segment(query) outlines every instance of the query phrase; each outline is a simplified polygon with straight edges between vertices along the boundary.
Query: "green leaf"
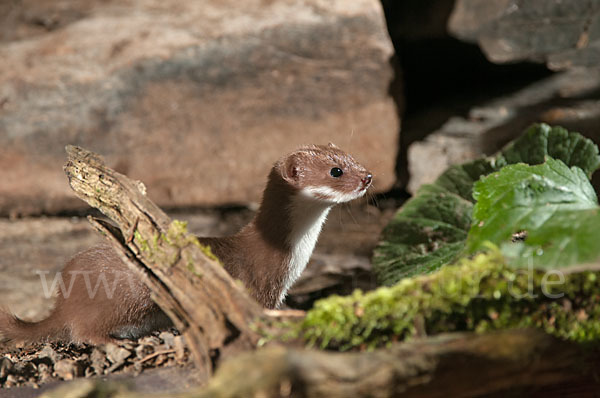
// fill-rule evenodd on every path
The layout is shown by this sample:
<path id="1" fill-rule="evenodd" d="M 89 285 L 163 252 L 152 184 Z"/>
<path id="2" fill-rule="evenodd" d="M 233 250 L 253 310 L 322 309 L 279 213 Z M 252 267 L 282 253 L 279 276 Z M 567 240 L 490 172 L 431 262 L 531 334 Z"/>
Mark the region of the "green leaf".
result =
<path id="1" fill-rule="evenodd" d="M 478 180 L 482 175 L 486 175 L 492 172 L 496 171 L 493 160 L 488 159 L 477 159 L 477 160 L 459 165 L 452 166 L 435 181 L 434 185 L 444 188 L 449 192 L 458 195 L 467 201 L 474 202 L 472 195 L 472 189 L 474 182 Z"/>
<path id="2" fill-rule="evenodd" d="M 416 196 L 405 204 L 401 211 L 397 213 L 393 221 L 386 228 L 384 232 L 385 239 L 380 243 L 374 258 L 374 266 L 381 283 L 393 285 L 400 278 L 430 272 L 449 262 L 463 249 L 471 219 L 472 203 L 461 196 L 439 185 L 424 185 Z"/>
<path id="3" fill-rule="evenodd" d="M 561 161 L 546 157 L 546 161 L 543 165 L 530 166 L 523 164 L 510 165 L 495 173 L 483 178 L 475 184 L 474 196 L 477 201 L 473 211 L 473 221 L 467 240 L 467 252 L 472 253 L 484 248 L 484 243 L 489 241 L 502 246 L 506 254 L 514 258 L 513 263 L 550 268 L 558 268 L 595 260 L 600 256 L 600 215 L 596 194 L 585 173 L 578 167 L 568 167 Z M 527 237 L 522 241 L 511 243 L 512 237 L 517 233 L 523 233 Z"/>
<path id="4" fill-rule="evenodd" d="M 402 278 L 431 272 L 459 257 L 464 249 L 471 222 L 471 213 L 475 200 L 472 195 L 474 183 L 481 177 L 497 171 L 503 167 L 514 163 L 541 164 L 547 156 L 560 160 L 567 165 L 580 167 L 588 178 L 600 165 L 600 158 L 597 147 L 593 142 L 577 133 L 570 132 L 560 127 L 553 127 L 543 124 L 534 124 L 526 130 L 522 136 L 507 145 L 503 150 L 493 157 L 479 159 L 460 165 L 452 166 L 431 185 L 423 186 L 396 214 L 384 230 L 379 244 L 375 251 L 373 259 L 374 270 L 380 283 L 391 286 Z M 532 247 L 524 246 L 523 251 L 532 250 Z M 513 251 L 517 249 L 516 245 L 512 245 Z"/>
<path id="5" fill-rule="evenodd" d="M 508 144 L 496 158 L 497 165 L 501 167 L 506 164 L 526 163 L 532 165 L 544 163 L 546 157 L 551 157 L 560 160 L 569 166 L 576 166 L 582 169 L 590 179 L 594 171 L 600 167 L 600 160 L 598 147 L 590 140 L 575 132 L 570 132 L 559 126 L 552 127 L 546 124 L 534 124 L 527 129 L 522 136 Z"/>

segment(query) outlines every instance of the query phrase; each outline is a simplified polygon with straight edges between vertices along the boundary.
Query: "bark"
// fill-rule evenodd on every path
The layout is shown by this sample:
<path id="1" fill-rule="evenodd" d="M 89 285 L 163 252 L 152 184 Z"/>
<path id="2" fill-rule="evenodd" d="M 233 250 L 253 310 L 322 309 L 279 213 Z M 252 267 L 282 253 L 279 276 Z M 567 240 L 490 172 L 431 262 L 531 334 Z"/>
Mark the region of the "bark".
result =
<path id="1" fill-rule="evenodd" d="M 68 161 L 64 168 L 72 188 L 79 197 L 111 219 L 117 227 L 105 221 L 92 219 L 92 224 L 107 236 L 124 261 L 135 270 L 151 289 L 156 302 L 171 318 L 176 326 L 184 335 L 199 370 L 201 379 L 208 377 L 212 370 L 212 359 L 223 354 L 222 350 L 245 349 L 254 348 L 259 337 L 252 327 L 253 323 L 265 318 L 261 308 L 229 275 L 219 263 L 208 256 L 206 249 L 199 244 L 195 237 L 187 233 L 182 223 L 174 222 L 145 195 L 145 188 L 142 183 L 133 181 L 107 167 L 98 155 L 74 146 L 67 146 Z"/>
<path id="2" fill-rule="evenodd" d="M 599 387 L 591 379 L 593 366 L 585 352 L 577 344 L 566 343 L 537 330 L 520 330 L 479 335 L 473 334 L 449 334 L 395 345 L 388 349 L 357 353 L 337 353 L 287 349 L 279 347 L 239 356 L 221 367 L 201 397 L 287 396 L 283 391 L 294 397 L 411 397 L 428 398 L 484 396 L 510 390 L 538 388 L 563 383 L 575 383 L 581 388 L 586 375 L 590 376 L 587 386 Z"/>
<path id="3" fill-rule="evenodd" d="M 176 395 L 163 394 L 164 397 L 234 398 L 251 397 L 339 398 L 354 397 L 417 397 L 421 398 L 530 396 L 534 393 L 538 396 L 580 397 L 598 390 L 599 384 L 595 379 L 593 369 L 598 365 L 597 352 L 588 351 L 576 344 L 564 342 L 537 330 L 512 330 L 478 335 L 473 333 L 443 335 L 394 345 L 389 348 L 366 352 L 337 353 L 274 347 L 240 355 L 224 363 L 206 388 L 197 388 Z M 136 398 L 144 395 L 133 391 L 125 391 L 114 396 Z M 88 391 L 107 389 L 107 385 L 93 384 L 87 381 Z M 117 390 L 114 384 L 110 389 Z M 65 390 L 55 392 L 64 394 Z"/>

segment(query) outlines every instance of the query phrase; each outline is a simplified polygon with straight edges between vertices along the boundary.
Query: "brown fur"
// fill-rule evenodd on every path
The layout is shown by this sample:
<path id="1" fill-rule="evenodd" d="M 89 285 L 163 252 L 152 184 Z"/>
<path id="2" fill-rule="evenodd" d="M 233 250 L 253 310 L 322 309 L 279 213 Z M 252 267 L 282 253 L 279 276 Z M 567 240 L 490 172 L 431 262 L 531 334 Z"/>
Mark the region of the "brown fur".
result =
<path id="1" fill-rule="evenodd" d="M 73 283 L 72 288 L 68 297 L 63 296 L 63 292 L 59 288 L 55 304 L 55 308 L 49 317 L 39 322 L 25 322 L 5 312 L 0 312 L 0 332 L 5 340 L 24 342 L 44 341 L 57 339 L 77 342 L 104 343 L 116 338 L 134 338 L 137 334 L 127 335 L 128 329 L 139 330 L 139 335 L 147 334 L 151 330 L 169 327 L 170 321 L 150 298 L 150 291 L 142 282 L 117 255 L 112 247 L 105 245 L 99 245 L 78 253 L 67 264 L 60 274 L 66 287 Z M 102 281 L 98 279 L 103 274 L 110 288 L 106 289 Z M 112 297 L 107 296 L 115 287 Z M 95 291 L 95 296 L 88 294 Z"/>
<path id="2" fill-rule="evenodd" d="M 201 242 L 208 245 L 233 277 L 242 281 L 256 300 L 267 308 L 277 308 L 284 293 L 291 247 L 288 238 L 293 227 L 289 209 L 293 204 L 293 198 L 305 186 L 326 186 L 343 193 L 356 191 L 357 187 L 366 189 L 370 183 L 370 174 L 349 156 L 334 146 L 305 146 L 283 158 L 272 167 L 264 193 L 261 206 L 254 219 L 236 235 L 217 238 L 212 237 L 198 238 Z M 0 311 L 0 334 L 4 340 L 29 342 L 58 339 L 97 344 L 107 342 L 117 338 L 136 338 L 155 330 L 167 327 L 172 323 L 152 300 L 149 290 L 133 271 L 123 262 L 109 245 L 100 245 L 79 253 L 68 262 L 61 273 L 66 287 L 74 277 L 72 291 L 66 298 L 59 289 L 54 310 L 49 317 L 39 322 L 25 322 L 5 311 Z M 105 286 L 101 282 L 93 298 L 89 293 L 99 283 L 98 278 L 105 278 L 110 292 L 114 286 L 114 295 L 108 298 Z M 344 171 L 344 176 L 333 179 L 329 172 L 332 167 L 341 167 Z M 312 200 L 323 200 L 327 198 L 317 198 Z M 88 284 L 85 278 L 88 274 Z"/>
<path id="3" fill-rule="evenodd" d="M 235 278 L 243 281 L 252 296 L 260 303 L 267 308 L 275 308 L 278 304 L 280 294 L 284 287 L 284 279 L 286 271 L 281 265 L 285 263 L 289 255 L 289 246 L 285 239 L 289 234 L 290 221 L 286 210 L 290 204 L 290 199 L 296 189 L 285 182 L 276 166 L 270 173 L 268 182 L 264 192 L 261 206 L 255 218 L 237 234 L 231 237 L 221 238 L 200 238 L 200 242 L 210 246 L 212 251 L 223 263 L 227 271 Z"/>

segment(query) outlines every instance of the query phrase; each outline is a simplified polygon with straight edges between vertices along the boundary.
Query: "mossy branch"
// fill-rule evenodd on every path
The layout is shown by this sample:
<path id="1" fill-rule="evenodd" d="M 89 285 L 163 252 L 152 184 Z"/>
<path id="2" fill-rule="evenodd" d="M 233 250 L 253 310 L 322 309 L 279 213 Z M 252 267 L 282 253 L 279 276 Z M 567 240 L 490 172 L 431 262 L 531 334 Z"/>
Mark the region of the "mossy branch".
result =
<path id="1" fill-rule="evenodd" d="M 590 264 L 572 270 L 548 271 L 531 268 L 527 270 L 511 268 L 498 248 L 490 246 L 487 252 L 479 254 L 471 259 L 464 259 L 456 265 L 448 265 L 433 274 L 405 279 L 390 287 L 381 287 L 371 292 L 355 291 L 353 295 L 342 297 L 334 296 L 318 301 L 302 321 L 288 325 L 287 334 L 297 337 L 311 345 L 332 349 L 348 349 L 360 347 L 379 347 L 396 341 L 454 331 L 472 331 L 481 332 L 519 327 L 535 327 L 561 338 L 587 343 L 600 341 L 600 307 L 599 303 L 600 277 L 597 264 Z"/>
<path id="2" fill-rule="evenodd" d="M 235 282 L 210 253 L 209 249 L 200 245 L 195 237 L 187 232 L 185 223 L 173 221 L 147 197 L 142 183 L 133 181 L 107 167 L 98 155 L 78 147 L 67 146 L 68 161 L 64 168 L 72 188 L 78 196 L 92 206 L 98 209 L 116 223 L 116 228 L 105 222 L 94 220 L 93 225 L 107 236 L 123 260 L 140 275 L 152 291 L 155 300 L 181 330 L 203 376 L 207 377 L 212 369 L 211 352 L 233 349 L 247 349 L 255 347 L 259 336 L 250 325 L 264 317 L 261 307 L 243 290 Z"/>

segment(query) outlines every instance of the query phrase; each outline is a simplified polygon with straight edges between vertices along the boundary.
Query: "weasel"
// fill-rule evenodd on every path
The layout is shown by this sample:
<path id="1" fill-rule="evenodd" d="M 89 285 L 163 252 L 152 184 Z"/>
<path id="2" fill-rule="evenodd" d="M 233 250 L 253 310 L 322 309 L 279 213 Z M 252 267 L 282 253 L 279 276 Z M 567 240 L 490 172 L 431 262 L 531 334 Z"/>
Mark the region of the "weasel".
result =
<path id="1" fill-rule="evenodd" d="M 199 237 L 200 242 L 210 247 L 232 277 L 241 280 L 254 298 L 266 308 L 276 308 L 282 303 L 288 290 L 306 267 L 328 213 L 332 206 L 364 196 L 372 181 L 372 174 L 349 155 L 330 143 L 326 146 L 311 145 L 299 148 L 276 162 L 270 172 L 259 210 L 251 222 L 235 235 L 224 237 Z M 135 339 L 151 332 L 169 327 L 170 320 L 151 299 L 151 292 L 127 265 L 122 262 L 112 247 L 105 244 L 90 248 L 74 256 L 65 266 L 61 274 L 68 294 L 59 289 L 53 311 L 47 318 L 37 322 L 24 321 L 5 311 L 0 311 L 0 336 L 4 341 L 27 342 L 58 340 L 99 344 L 119 339 Z"/>

